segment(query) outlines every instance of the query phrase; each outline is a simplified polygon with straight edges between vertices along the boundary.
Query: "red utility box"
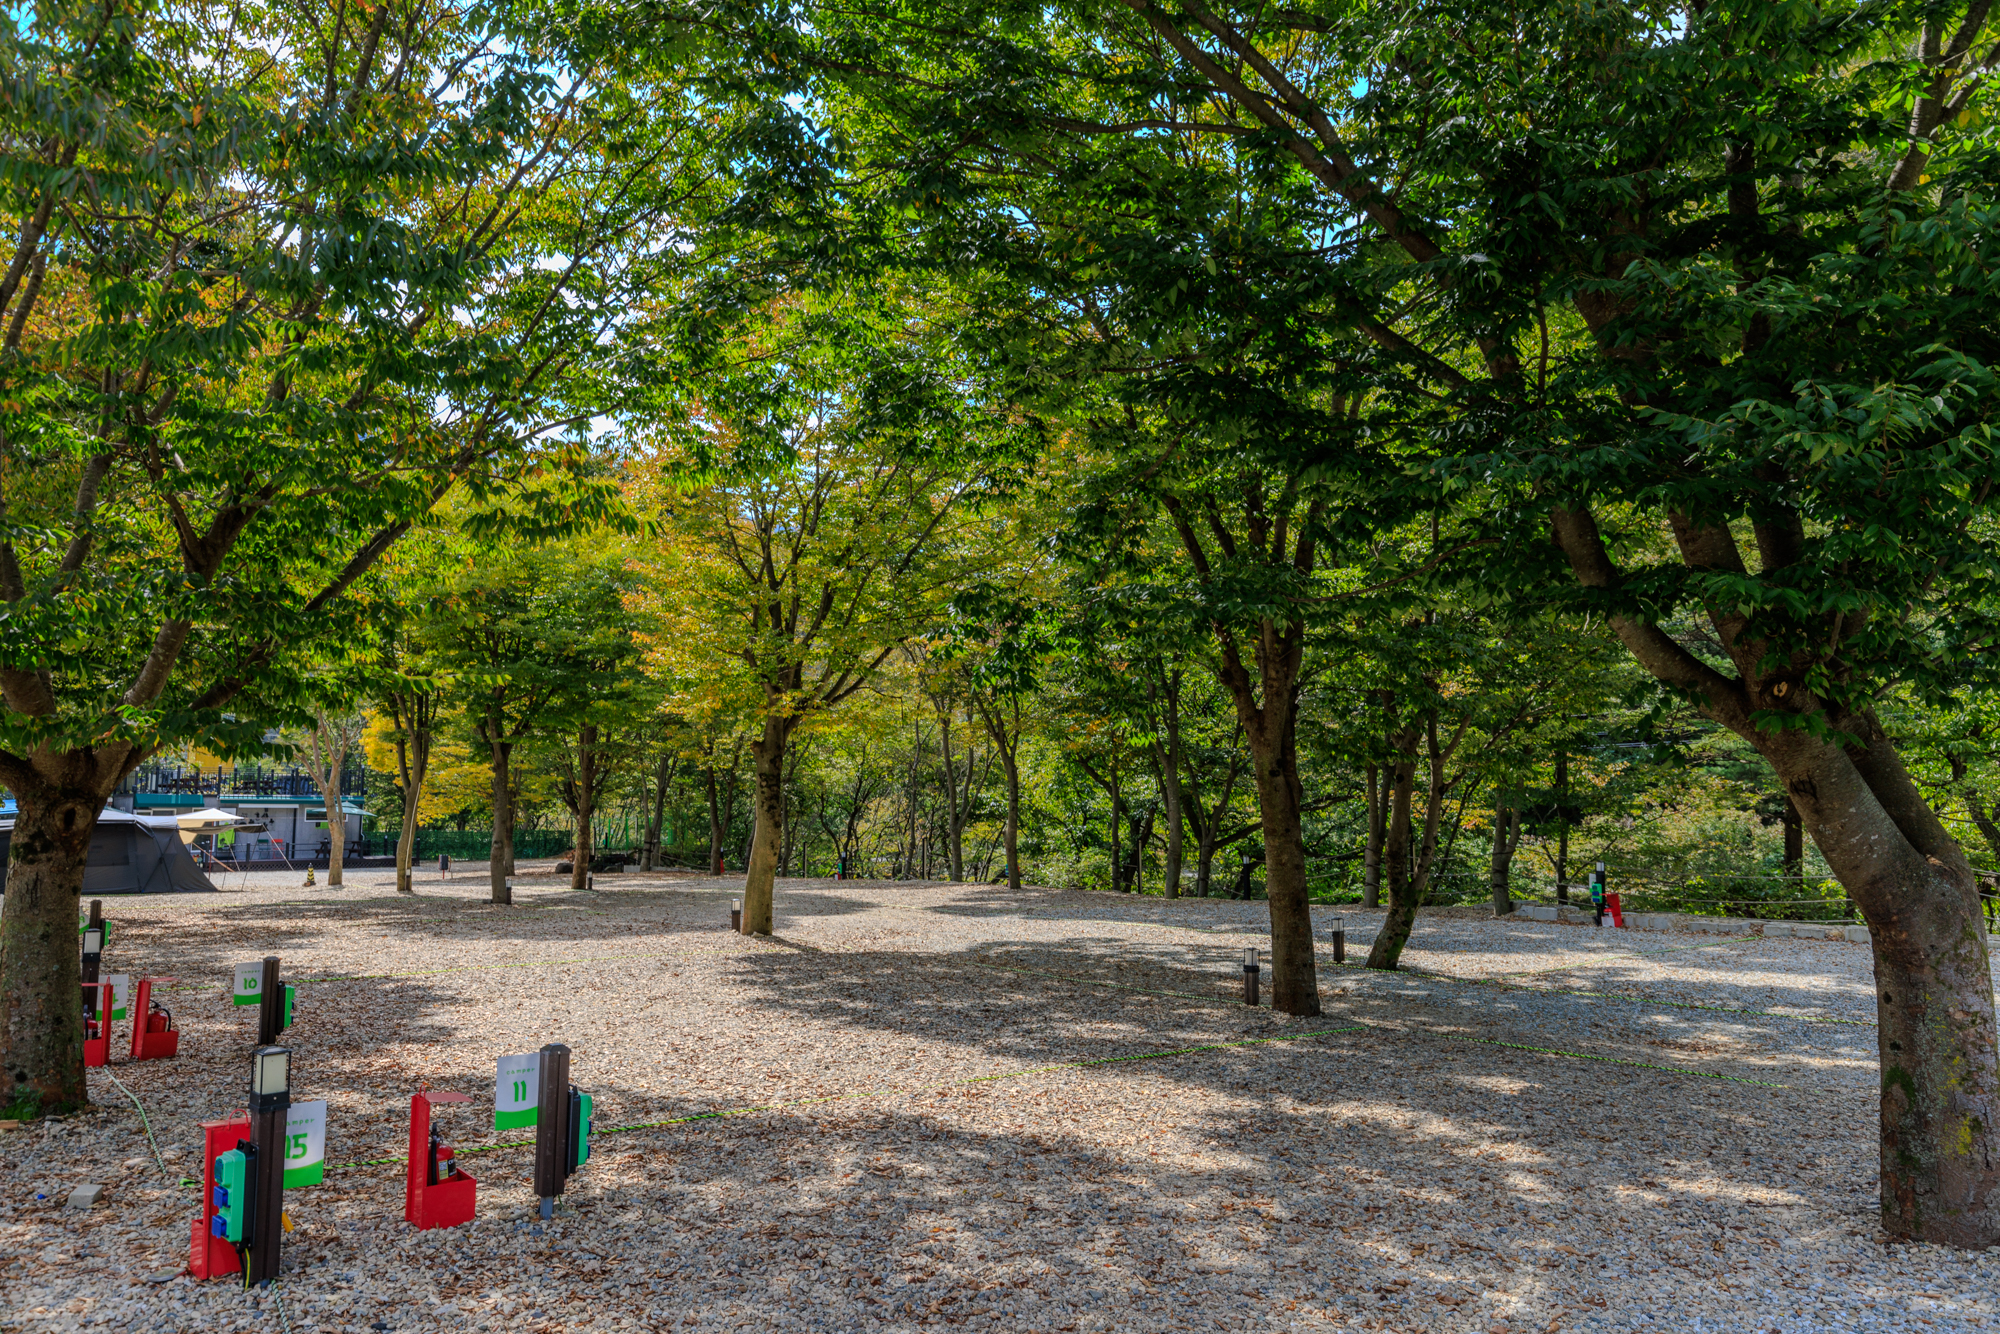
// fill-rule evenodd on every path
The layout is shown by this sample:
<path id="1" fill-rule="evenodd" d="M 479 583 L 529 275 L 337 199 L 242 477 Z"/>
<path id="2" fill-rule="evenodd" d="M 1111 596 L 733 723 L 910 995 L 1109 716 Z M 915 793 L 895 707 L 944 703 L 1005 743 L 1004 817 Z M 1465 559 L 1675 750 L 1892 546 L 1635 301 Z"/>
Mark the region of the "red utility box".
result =
<path id="1" fill-rule="evenodd" d="M 1625 925 L 1623 921 L 1619 893 L 1611 892 L 1606 894 L 1606 907 L 1614 922 L 1615 927 L 1622 929 Z"/>
<path id="2" fill-rule="evenodd" d="M 212 1234 L 211 1218 L 216 1214 L 215 1197 L 217 1183 L 215 1160 L 221 1154 L 237 1148 L 239 1140 L 249 1139 L 251 1127 L 247 1113 L 238 1113 L 228 1121 L 204 1123 L 202 1207 L 191 1228 L 190 1273 L 199 1280 L 241 1274 L 241 1262 L 234 1246 L 228 1241 Z"/>
<path id="3" fill-rule="evenodd" d="M 471 1221 L 475 1212 L 476 1180 L 458 1169 L 451 1147 L 442 1141 L 432 1125 L 433 1105 L 470 1102 L 466 1094 L 423 1090 L 412 1097 L 405 1211 L 406 1220 L 420 1230 L 454 1226 Z"/>
<path id="4" fill-rule="evenodd" d="M 172 1057 L 177 1054 L 178 1036 L 170 1012 L 151 1001 L 151 990 L 155 983 L 164 983 L 174 979 L 146 977 L 138 981 L 132 1009 L 133 1023 L 130 1056 L 132 1061 Z"/>
<path id="5" fill-rule="evenodd" d="M 113 1008 L 113 987 L 109 982 L 82 984 L 84 1020 L 84 1066 L 89 1067 L 102 1067 L 108 1064 L 109 1043 Z"/>

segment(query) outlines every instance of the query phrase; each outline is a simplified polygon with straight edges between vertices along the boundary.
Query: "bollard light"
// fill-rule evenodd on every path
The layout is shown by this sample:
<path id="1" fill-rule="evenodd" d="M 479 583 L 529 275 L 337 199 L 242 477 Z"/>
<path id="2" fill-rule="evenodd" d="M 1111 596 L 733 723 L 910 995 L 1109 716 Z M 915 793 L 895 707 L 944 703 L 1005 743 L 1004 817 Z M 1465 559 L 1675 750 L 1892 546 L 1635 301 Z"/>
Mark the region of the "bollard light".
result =
<path id="1" fill-rule="evenodd" d="M 285 1047 L 269 1046 L 259 1048 L 253 1055 L 251 1090 L 253 1108 L 261 1108 L 277 1097 L 289 1095 L 289 1065 L 291 1050 Z"/>
<path id="2" fill-rule="evenodd" d="M 1258 952 L 1255 947 L 1246 947 L 1244 953 L 1243 971 L 1244 975 L 1245 1004 L 1254 1008 L 1258 1005 L 1259 975 Z"/>
<path id="3" fill-rule="evenodd" d="M 594 891 L 594 872 L 586 872 L 586 883 L 585 887 L 587 891 Z"/>
<path id="4" fill-rule="evenodd" d="M 1332 919 L 1332 940 L 1334 960 L 1336 964 L 1345 964 L 1344 917 L 1336 914 Z"/>
<path id="5" fill-rule="evenodd" d="M 93 985 L 99 981 L 100 967 L 104 933 L 100 925 L 85 930 L 82 937 L 81 980 L 85 985 Z"/>
<path id="6" fill-rule="evenodd" d="M 289 1048 L 264 1044 L 253 1052 L 249 1102 L 251 1150 L 243 1162 L 243 1259 L 246 1284 L 266 1285 L 276 1279 L 280 1269 L 283 1223 L 283 1170 L 287 1140 L 287 1119 L 290 1107 Z"/>
<path id="7" fill-rule="evenodd" d="M 741 927 L 741 899 L 731 899 L 730 917 L 731 929 L 740 933 Z"/>

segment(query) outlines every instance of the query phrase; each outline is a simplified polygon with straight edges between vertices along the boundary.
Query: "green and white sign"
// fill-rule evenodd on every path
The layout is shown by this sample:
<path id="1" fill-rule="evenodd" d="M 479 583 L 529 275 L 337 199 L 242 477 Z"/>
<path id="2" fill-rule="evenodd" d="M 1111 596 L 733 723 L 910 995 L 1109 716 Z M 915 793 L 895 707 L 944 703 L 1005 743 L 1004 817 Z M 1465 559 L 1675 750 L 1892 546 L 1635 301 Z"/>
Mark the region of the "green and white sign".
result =
<path id="1" fill-rule="evenodd" d="M 284 1146 L 283 1187 L 288 1190 L 319 1184 L 323 1181 L 327 1108 L 325 1099 L 293 1103 L 288 1110 Z"/>
<path id="2" fill-rule="evenodd" d="M 108 948 L 111 935 L 111 923 L 107 920 L 99 924 L 102 932 L 102 943 L 104 947 Z M 79 933 L 80 937 L 88 928 L 88 913 L 81 913 L 79 919 Z"/>
<path id="3" fill-rule="evenodd" d="M 235 967 L 233 998 L 236 1006 L 256 1005 L 261 1001 L 262 961 L 246 964 L 240 964 Z"/>
<path id="4" fill-rule="evenodd" d="M 522 1054 L 502 1056 L 498 1059 L 495 1102 L 495 1129 L 502 1130 L 536 1125 L 540 1066 L 540 1051 Z"/>
<path id="5" fill-rule="evenodd" d="M 128 997 L 130 986 L 130 976 L 121 974 L 108 974 L 101 977 L 102 981 L 110 984 L 113 989 L 113 1008 L 112 1019 L 121 1021 L 127 1018 Z"/>

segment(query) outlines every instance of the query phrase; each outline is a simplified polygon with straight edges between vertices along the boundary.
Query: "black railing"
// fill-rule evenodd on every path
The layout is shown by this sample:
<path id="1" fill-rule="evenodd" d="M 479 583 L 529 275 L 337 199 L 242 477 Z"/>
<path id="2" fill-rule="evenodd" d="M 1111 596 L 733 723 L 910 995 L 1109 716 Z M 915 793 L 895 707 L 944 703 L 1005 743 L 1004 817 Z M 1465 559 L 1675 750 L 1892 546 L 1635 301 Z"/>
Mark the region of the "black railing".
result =
<path id="1" fill-rule="evenodd" d="M 321 795 L 318 786 L 310 774 L 294 766 L 282 769 L 253 766 L 220 767 L 210 770 L 187 767 L 145 766 L 128 777 L 119 787 L 119 793 L 135 795 L 188 795 L 223 799 L 233 797 L 279 797 L 313 800 Z M 345 798 L 364 798 L 367 792 L 365 767 L 354 764 L 342 767 L 340 794 Z"/>

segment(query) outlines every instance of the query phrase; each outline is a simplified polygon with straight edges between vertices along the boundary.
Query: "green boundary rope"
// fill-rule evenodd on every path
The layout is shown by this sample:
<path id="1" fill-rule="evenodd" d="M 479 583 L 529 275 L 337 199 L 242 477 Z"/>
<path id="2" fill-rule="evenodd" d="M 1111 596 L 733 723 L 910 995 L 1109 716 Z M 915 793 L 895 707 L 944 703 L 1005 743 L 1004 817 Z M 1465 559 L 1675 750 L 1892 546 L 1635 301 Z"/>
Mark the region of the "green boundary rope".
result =
<path id="1" fill-rule="evenodd" d="M 911 1088 L 888 1088 L 732 1108 L 655 1121 L 629 1124 L 591 1131 L 593 1137 L 665 1128 L 698 1122 L 829 1103 L 892 1096 L 914 1096 L 979 1084 L 1063 1071 L 1145 1061 L 1360 1031 L 1369 1026 L 1351 1023 L 1340 1027 L 1053 1064 Z M 330 1165 L 326 1171 L 408 1163 L 407 1155 Z M 466 1148 L 458 1151 L 462 1156 L 533 1146 L 534 1139 Z"/>

